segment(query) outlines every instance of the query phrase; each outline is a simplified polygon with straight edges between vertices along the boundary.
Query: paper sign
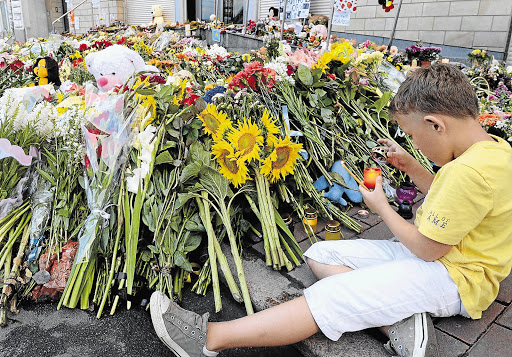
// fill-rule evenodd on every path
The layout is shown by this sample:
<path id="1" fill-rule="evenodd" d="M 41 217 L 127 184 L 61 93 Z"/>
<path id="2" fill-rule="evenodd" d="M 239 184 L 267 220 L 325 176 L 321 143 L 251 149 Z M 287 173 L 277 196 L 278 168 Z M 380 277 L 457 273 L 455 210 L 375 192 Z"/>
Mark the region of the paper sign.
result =
<path id="1" fill-rule="evenodd" d="M 218 29 L 212 29 L 212 41 L 219 42 L 220 42 L 221 38 L 220 34 L 220 30 Z"/>
<path id="2" fill-rule="evenodd" d="M 92 3 L 92 7 L 95 8 L 99 8 L 100 6 L 100 0 L 92 0 L 91 3 Z"/>
<path id="3" fill-rule="evenodd" d="M 350 22 L 350 17 L 351 11 L 343 11 L 335 10 L 333 15 L 332 24 L 333 25 L 345 26 L 349 26 Z"/>
<path id="4" fill-rule="evenodd" d="M 291 20 L 289 19 L 307 18 L 309 14 L 310 6 L 310 0 L 288 0 L 286 7 L 286 19 Z M 280 0 L 280 10 L 279 8 L 280 14 L 284 11 L 284 0 Z M 281 14 L 281 20 L 283 15 Z"/>

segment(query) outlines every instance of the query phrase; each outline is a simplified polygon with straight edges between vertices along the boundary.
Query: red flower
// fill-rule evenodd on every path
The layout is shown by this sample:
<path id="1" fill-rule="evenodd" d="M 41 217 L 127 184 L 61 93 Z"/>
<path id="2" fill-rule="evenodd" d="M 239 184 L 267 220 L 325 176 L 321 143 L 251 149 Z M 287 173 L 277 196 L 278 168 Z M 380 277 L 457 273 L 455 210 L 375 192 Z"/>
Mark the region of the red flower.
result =
<path id="1" fill-rule="evenodd" d="M 96 152 L 96 154 L 98 158 L 101 157 L 102 151 L 102 146 L 101 144 L 97 147 Z"/>
<path id="2" fill-rule="evenodd" d="M 100 134 L 100 130 L 96 128 L 87 128 L 88 132 L 95 135 L 99 135 Z"/>
<path id="3" fill-rule="evenodd" d="M 17 72 L 21 69 L 19 68 L 23 68 L 24 64 L 22 61 L 18 60 L 17 60 L 9 64 L 9 68 L 13 71 Z"/>
<path id="4" fill-rule="evenodd" d="M 88 47 L 87 44 L 81 44 L 79 47 L 79 51 L 85 51 L 89 49 L 89 45 Z"/>
<path id="5" fill-rule="evenodd" d="M 86 169 L 90 169 L 91 167 L 91 163 L 87 155 L 85 155 L 84 160 L 84 162 Z"/>
<path id="6" fill-rule="evenodd" d="M 124 37 L 123 37 L 115 43 L 119 44 L 117 45 L 123 45 L 126 41 Z"/>
<path id="7" fill-rule="evenodd" d="M 77 59 L 72 62 L 72 66 L 75 67 L 77 66 L 85 60 L 83 58 L 79 58 Z"/>
<path id="8" fill-rule="evenodd" d="M 327 77 L 333 80 L 337 79 L 335 78 L 337 77 L 333 74 L 328 74 Z"/>
<path id="9" fill-rule="evenodd" d="M 5 61 L 1 61 L 0 64 L 0 69 L 4 69 L 6 66 L 6 65 Z"/>
<path id="10" fill-rule="evenodd" d="M 199 96 L 193 93 L 186 98 L 181 101 L 180 104 L 185 105 L 194 105 L 196 100 L 200 97 Z"/>

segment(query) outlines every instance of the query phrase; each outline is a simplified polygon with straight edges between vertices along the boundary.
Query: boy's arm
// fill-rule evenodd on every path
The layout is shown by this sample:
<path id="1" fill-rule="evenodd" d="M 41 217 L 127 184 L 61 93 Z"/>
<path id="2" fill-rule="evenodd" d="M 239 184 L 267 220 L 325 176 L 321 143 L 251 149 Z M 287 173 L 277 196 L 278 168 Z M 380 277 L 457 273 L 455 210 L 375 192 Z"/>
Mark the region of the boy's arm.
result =
<path id="1" fill-rule="evenodd" d="M 453 246 L 441 243 L 433 240 L 420 233 L 416 226 L 408 222 L 394 211 L 389 204 L 385 204 L 378 213 L 386 224 L 397 238 L 416 256 L 426 261 L 433 261 L 438 259 L 447 254 Z"/>
<path id="2" fill-rule="evenodd" d="M 434 179 L 434 175 L 433 175 L 423 166 L 419 162 L 415 160 L 413 165 L 405 171 L 411 178 L 411 179 L 423 194 L 427 194 Z"/>
<path id="3" fill-rule="evenodd" d="M 370 209 L 380 215 L 383 220 L 397 238 L 416 256 L 426 261 L 433 261 L 440 258 L 446 254 L 451 250 L 453 246 L 437 242 L 421 234 L 416 226 L 408 222 L 396 213 L 388 203 L 387 199 L 382 189 L 382 176 L 377 179 L 375 190 L 371 192 L 366 191 L 363 187 L 359 187 L 365 202 Z"/>
<path id="4" fill-rule="evenodd" d="M 426 195 L 434 179 L 433 175 L 416 160 L 413 156 L 406 152 L 403 148 L 393 141 L 386 139 L 379 139 L 378 142 L 385 145 L 385 149 L 387 149 L 387 161 L 398 169 L 407 173 L 411 178 L 414 183 L 422 193 Z"/>

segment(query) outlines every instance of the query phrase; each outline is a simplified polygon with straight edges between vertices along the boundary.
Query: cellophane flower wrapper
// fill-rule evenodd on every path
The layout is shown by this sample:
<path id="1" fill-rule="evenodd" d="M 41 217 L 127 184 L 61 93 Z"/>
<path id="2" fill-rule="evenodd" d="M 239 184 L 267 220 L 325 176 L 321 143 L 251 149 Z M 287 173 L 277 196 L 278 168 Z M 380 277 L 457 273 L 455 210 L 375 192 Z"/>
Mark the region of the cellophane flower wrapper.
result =
<path id="1" fill-rule="evenodd" d="M 403 72 L 395 68 L 392 64 L 387 61 L 383 61 L 378 68 L 377 83 L 381 89 L 386 90 L 391 90 L 395 94 L 396 94 L 401 84 L 406 78 Z"/>
<path id="2" fill-rule="evenodd" d="M 106 212 L 111 204 L 110 199 L 119 182 L 120 170 L 121 165 L 125 162 L 132 137 L 130 129 L 130 117 L 125 119 L 123 112 L 124 108 L 124 95 L 97 94 L 91 85 L 87 87 L 86 94 L 86 106 L 91 108 L 87 118 L 88 125 L 94 127 L 92 131 L 84 125 L 82 128 L 87 156 L 90 162 L 90 167 L 86 167 L 86 171 L 84 180 L 87 200 L 91 213 L 87 218 L 79 235 L 79 247 L 74 264 L 89 261 L 91 255 L 96 251 L 98 238 L 101 234 L 101 230 L 107 225 L 110 215 Z M 93 133 L 100 131 L 100 135 Z"/>
<path id="3" fill-rule="evenodd" d="M 37 188 L 31 197 L 31 209 L 32 213 L 30 225 L 30 233 L 29 250 L 30 252 L 27 260 L 29 263 L 37 259 L 41 249 L 40 244 L 44 237 L 44 233 L 48 224 L 52 212 L 53 194 L 50 183 L 46 180 L 42 180 L 39 178 L 36 184 Z"/>

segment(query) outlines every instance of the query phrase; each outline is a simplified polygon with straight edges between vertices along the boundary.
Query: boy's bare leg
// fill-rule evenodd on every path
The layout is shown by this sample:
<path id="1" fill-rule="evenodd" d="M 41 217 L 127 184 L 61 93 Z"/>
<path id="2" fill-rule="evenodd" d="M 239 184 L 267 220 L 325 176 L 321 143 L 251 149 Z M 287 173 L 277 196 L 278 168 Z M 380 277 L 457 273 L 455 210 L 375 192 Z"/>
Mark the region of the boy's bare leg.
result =
<path id="1" fill-rule="evenodd" d="M 354 270 L 350 268 L 342 265 L 330 265 L 321 263 L 309 258 L 305 258 L 307 259 L 307 263 L 310 268 L 314 274 L 319 280 L 325 278 L 329 276 L 336 275 L 342 273 L 348 272 Z"/>
<path id="2" fill-rule="evenodd" d="M 301 341 L 316 333 L 319 329 L 310 311 L 305 298 L 303 296 L 298 298 L 251 315 L 234 320 L 225 322 L 210 322 L 208 325 L 206 348 L 211 351 L 219 351 L 230 348 L 245 347 L 278 346 L 287 345 Z"/>

